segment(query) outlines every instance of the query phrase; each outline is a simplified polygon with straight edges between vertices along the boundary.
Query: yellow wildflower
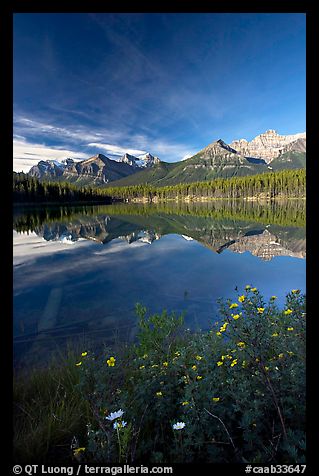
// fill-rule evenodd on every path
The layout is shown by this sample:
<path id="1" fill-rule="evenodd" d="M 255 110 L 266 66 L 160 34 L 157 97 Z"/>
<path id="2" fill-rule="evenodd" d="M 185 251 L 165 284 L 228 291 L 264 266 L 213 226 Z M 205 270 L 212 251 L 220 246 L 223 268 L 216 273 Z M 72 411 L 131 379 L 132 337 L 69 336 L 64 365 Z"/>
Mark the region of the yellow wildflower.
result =
<path id="1" fill-rule="evenodd" d="M 156 394 L 157 397 L 162 397 L 163 395 L 164 394 L 160 391 L 156 392 Z"/>
<path id="2" fill-rule="evenodd" d="M 260 360 L 261 359 L 257 358 L 254 360 L 258 363 Z"/>
<path id="3" fill-rule="evenodd" d="M 253 292 L 257 292 L 257 288 L 255 287 L 253 288 L 251 288 L 252 293 Z"/>
<path id="4" fill-rule="evenodd" d="M 231 309 L 239 307 L 238 306 L 238 304 L 236 303 L 232 303 L 229 307 Z"/>
<path id="5" fill-rule="evenodd" d="M 223 361 L 218 361 L 217 364 L 217 366 L 219 366 L 223 365 Z"/>
<path id="6" fill-rule="evenodd" d="M 188 401 L 184 401 L 183 403 L 182 401 L 182 406 L 190 405 L 189 404 L 189 402 Z"/>
<path id="7" fill-rule="evenodd" d="M 273 300 L 277 299 L 277 296 L 274 295 L 273 297 L 272 295 L 270 299 Z"/>
<path id="8" fill-rule="evenodd" d="M 82 352 L 81 355 L 82 356 L 84 357 L 87 356 L 88 352 Z"/>
<path id="9" fill-rule="evenodd" d="M 222 355 L 221 358 L 222 362 L 226 357 L 225 355 Z"/>
<path id="10" fill-rule="evenodd" d="M 288 355 L 291 356 L 295 354 L 291 351 L 287 351 Z"/>
<path id="11" fill-rule="evenodd" d="M 234 358 L 230 355 L 228 354 L 227 353 L 226 358 L 230 359 Z"/>
<path id="12" fill-rule="evenodd" d="M 234 315 L 232 315 L 233 319 L 235 320 L 239 319 L 240 315 L 238 314 Z"/>
<path id="13" fill-rule="evenodd" d="M 158 366 L 158 364 L 154 364 L 150 367 L 155 368 L 159 367 Z"/>
<path id="14" fill-rule="evenodd" d="M 165 367 L 169 367 L 167 366 L 169 365 L 167 361 L 165 361 L 164 363 L 163 361 L 163 366 Z"/>
<path id="15" fill-rule="evenodd" d="M 290 309 L 288 309 L 284 311 L 285 316 L 286 315 L 290 315 L 293 311 Z"/>
<path id="16" fill-rule="evenodd" d="M 176 351 L 175 354 L 178 358 L 181 354 L 179 351 Z"/>
<path id="17" fill-rule="evenodd" d="M 74 449 L 73 453 L 75 457 L 76 456 L 80 454 L 80 453 L 85 451 L 86 448 L 85 447 L 82 447 Z"/>
<path id="18" fill-rule="evenodd" d="M 238 341 L 237 346 L 241 348 L 245 348 L 245 346 L 246 346 L 244 342 L 239 342 Z"/>
<path id="19" fill-rule="evenodd" d="M 199 361 L 203 359 L 203 357 L 199 355 L 196 355 L 195 359 Z"/>
<path id="20" fill-rule="evenodd" d="M 231 363 L 231 367 L 235 366 L 237 363 L 237 359 L 234 359 Z"/>
<path id="21" fill-rule="evenodd" d="M 196 364 L 195 366 L 194 364 L 191 368 L 193 369 L 191 370 L 196 370 L 197 368 Z"/>
<path id="22" fill-rule="evenodd" d="M 222 336 L 222 334 L 219 330 L 218 332 L 216 332 L 217 337 L 218 336 Z"/>
<path id="23" fill-rule="evenodd" d="M 257 308 L 258 313 L 262 314 L 264 312 L 264 308 L 260 307 Z"/>
<path id="24" fill-rule="evenodd" d="M 243 302 L 245 301 L 245 297 L 246 296 L 242 295 L 238 298 L 238 301 L 242 303 Z"/>
<path id="25" fill-rule="evenodd" d="M 143 365 L 138 368 L 140 369 L 144 369 L 145 367 L 145 365 Z"/>
<path id="26" fill-rule="evenodd" d="M 224 332 L 226 329 L 228 325 L 228 322 L 226 322 L 223 324 L 224 325 L 220 327 L 220 332 Z"/>
<path id="27" fill-rule="evenodd" d="M 113 357 L 110 357 L 107 361 L 108 366 L 112 367 L 115 366 L 115 361 L 117 360 Z"/>
<path id="28" fill-rule="evenodd" d="M 211 399 L 215 402 L 219 402 L 220 398 L 221 397 L 214 397 Z"/>
<path id="29" fill-rule="evenodd" d="M 292 331 L 295 329 L 293 327 L 289 327 L 288 326 L 287 331 Z"/>
<path id="30" fill-rule="evenodd" d="M 277 337 L 279 334 L 276 332 L 272 334 L 272 337 Z"/>
<path id="31" fill-rule="evenodd" d="M 81 366 L 82 365 L 82 361 L 79 362 L 74 365 L 78 366 Z"/>
<path id="32" fill-rule="evenodd" d="M 201 380 L 203 377 L 198 375 L 196 378 L 197 380 Z"/>
<path id="33" fill-rule="evenodd" d="M 294 289 L 291 291 L 293 294 L 297 294 L 300 293 L 300 290 L 298 289 Z"/>
<path id="34" fill-rule="evenodd" d="M 278 356 L 280 359 L 284 357 L 284 354 L 282 353 L 281 352 Z"/>
<path id="35" fill-rule="evenodd" d="M 247 290 L 251 289 L 251 286 L 250 285 L 246 285 L 245 288 Z"/>
<path id="36" fill-rule="evenodd" d="M 144 354 L 142 358 L 145 359 L 148 357 L 148 354 Z"/>

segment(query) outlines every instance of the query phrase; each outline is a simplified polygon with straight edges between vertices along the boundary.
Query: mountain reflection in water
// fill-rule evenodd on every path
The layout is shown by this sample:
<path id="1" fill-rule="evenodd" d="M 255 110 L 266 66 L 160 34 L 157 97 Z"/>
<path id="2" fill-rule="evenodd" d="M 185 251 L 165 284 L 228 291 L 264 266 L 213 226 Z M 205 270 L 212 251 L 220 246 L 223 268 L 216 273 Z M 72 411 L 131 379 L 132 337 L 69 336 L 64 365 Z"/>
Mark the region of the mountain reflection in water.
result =
<path id="1" fill-rule="evenodd" d="M 168 204 L 150 205 L 118 204 L 103 206 L 16 208 L 13 216 L 14 242 L 14 349 L 16 362 L 40 362 L 68 342 L 84 338 L 96 345 L 100 342 L 126 341 L 134 339 L 137 330 L 134 306 L 139 301 L 152 312 L 160 312 L 164 309 L 178 313 L 185 312 L 186 327 L 207 329 L 218 317 L 217 298 L 236 298 L 235 287 L 241 288 L 247 284 L 255 285 L 267 298 L 274 294 L 278 296 L 278 304 L 282 304 L 285 293 L 294 288 L 304 289 L 306 245 L 305 232 L 305 202 L 291 201 L 285 204 L 273 203 L 264 204 L 217 201 L 203 204 Z"/>
<path id="2" fill-rule="evenodd" d="M 48 209 L 45 216 L 39 214 L 34 220 L 34 212 L 29 212 L 25 215 L 16 215 L 13 228 L 17 231 L 32 231 L 47 241 L 57 241 L 75 243 L 81 238 L 105 244 L 117 238 L 124 240 L 129 244 L 138 241 L 150 244 L 168 234 L 178 234 L 187 239 L 193 239 L 214 251 L 220 253 L 227 249 L 237 253 L 243 253 L 247 251 L 264 260 L 269 260 L 276 256 L 289 256 L 299 258 L 305 258 L 306 254 L 305 226 L 296 226 L 296 215 L 288 211 L 283 218 L 284 226 L 280 225 L 278 209 L 282 212 L 279 204 L 274 205 L 273 216 L 266 213 L 264 218 L 257 206 L 257 212 L 254 204 L 248 205 L 248 213 L 240 215 L 241 219 L 236 219 L 236 208 L 233 216 L 224 216 L 222 207 L 215 207 L 216 216 L 212 216 L 209 204 L 175 209 L 173 205 L 169 207 L 118 204 L 109 206 L 83 207 L 75 210 L 69 215 L 70 210 L 61 208 L 58 220 L 55 209 Z M 301 225 L 304 212 L 303 204 L 298 203 L 299 207 L 299 225 Z"/>

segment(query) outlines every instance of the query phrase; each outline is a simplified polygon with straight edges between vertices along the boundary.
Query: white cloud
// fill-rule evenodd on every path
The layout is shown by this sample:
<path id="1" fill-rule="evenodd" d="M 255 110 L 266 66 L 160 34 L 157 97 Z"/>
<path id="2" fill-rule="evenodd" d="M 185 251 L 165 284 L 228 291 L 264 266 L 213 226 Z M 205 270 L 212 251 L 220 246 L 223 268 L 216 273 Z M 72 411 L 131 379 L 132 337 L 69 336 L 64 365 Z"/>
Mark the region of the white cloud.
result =
<path id="1" fill-rule="evenodd" d="M 154 141 L 153 146 L 154 153 L 161 159 L 165 161 L 174 162 L 178 161 L 183 160 L 192 156 L 198 151 L 194 149 L 193 151 L 188 147 L 183 144 L 172 144 L 160 141 L 158 142 Z"/>
<path id="2" fill-rule="evenodd" d="M 92 143 L 87 144 L 87 146 L 105 150 L 108 154 L 118 156 L 122 156 L 126 153 L 136 156 L 145 154 L 146 152 L 145 150 L 133 149 L 115 145 L 94 142 Z"/>
<path id="3" fill-rule="evenodd" d="M 182 160 L 182 161 L 187 159 L 193 156 L 196 152 L 192 152 L 194 153 L 187 153 L 183 156 L 181 160 Z"/>
<path id="4" fill-rule="evenodd" d="M 76 128 L 72 127 L 64 128 L 66 127 L 60 127 L 23 116 L 19 115 L 15 117 L 14 125 L 15 129 L 22 133 L 26 135 L 35 132 L 42 135 L 44 134 L 48 137 L 52 136 L 67 139 L 73 139 L 83 141 L 91 141 L 96 138 L 96 134 L 88 132 L 86 129 L 80 126 Z"/>
<path id="5" fill-rule="evenodd" d="M 20 140 L 13 140 L 13 170 L 17 172 L 28 172 L 32 166 L 37 164 L 41 160 L 61 160 L 67 158 L 74 158 L 72 159 L 80 158 L 84 159 L 89 157 L 89 155 L 85 153 L 68 149 L 48 147 L 43 144 L 38 144 Z"/>
<path id="6" fill-rule="evenodd" d="M 159 157 L 162 161 L 173 162 L 183 160 L 195 154 L 198 150 L 192 150 L 186 144 L 168 142 L 160 140 L 152 139 L 146 134 L 130 134 L 122 129 L 117 131 L 113 131 L 98 127 L 93 131 L 83 125 L 60 127 L 20 114 L 16 114 L 14 127 L 15 131 L 14 138 L 14 170 L 26 172 L 40 160 L 60 160 L 68 157 L 75 158 L 87 158 L 101 150 L 112 158 L 116 158 L 128 153 L 135 156 L 140 156 L 148 152 Z M 61 143 L 64 147 L 48 147 L 43 144 L 48 143 L 53 139 Z M 82 147 L 86 149 L 91 146 L 93 152 L 89 154 L 77 151 Z M 42 143 L 33 143 L 28 138 L 30 134 L 38 137 L 37 141 Z M 129 144 L 124 147 L 124 143 Z"/>
<path id="7" fill-rule="evenodd" d="M 60 241 L 47 241 L 43 238 L 38 236 L 35 232 L 19 233 L 13 230 L 13 265 L 15 266 L 25 264 L 31 260 L 47 255 L 51 255 L 55 252 L 68 250 L 69 246 L 69 243 Z M 84 239 L 80 239 L 76 243 L 79 247 L 90 246 L 90 242 Z"/>
<path id="8" fill-rule="evenodd" d="M 43 137 L 46 142 L 53 139 L 65 142 L 84 145 L 84 143 L 104 140 L 105 141 L 114 141 L 118 142 L 122 141 L 125 136 L 125 133 L 123 129 L 116 131 L 97 126 L 92 130 L 88 127 L 80 124 L 64 126 L 60 127 L 52 124 L 47 121 L 44 122 L 18 113 L 14 114 L 14 136 L 18 138 L 23 137 L 27 138 L 31 134 Z"/>

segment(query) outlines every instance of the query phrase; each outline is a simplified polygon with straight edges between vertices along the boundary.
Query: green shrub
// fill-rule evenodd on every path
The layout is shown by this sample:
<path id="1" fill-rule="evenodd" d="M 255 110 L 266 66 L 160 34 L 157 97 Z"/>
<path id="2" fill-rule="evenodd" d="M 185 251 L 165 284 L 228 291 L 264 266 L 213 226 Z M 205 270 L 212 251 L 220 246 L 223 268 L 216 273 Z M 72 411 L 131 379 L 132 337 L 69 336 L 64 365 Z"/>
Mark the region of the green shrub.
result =
<path id="1" fill-rule="evenodd" d="M 86 438 L 80 443 L 85 449 L 78 454 L 80 458 L 88 461 L 157 463 L 198 462 L 303 463 L 305 456 L 305 296 L 295 289 L 287 295 L 284 310 L 278 309 L 275 295 L 266 303 L 256 288 L 247 286 L 236 302 L 220 301 L 220 315 L 222 320 L 206 332 L 192 333 L 183 328 L 183 317 L 165 312 L 147 317 L 147 310 L 139 304 L 136 309 L 139 320 L 138 343 L 115 354 L 110 348 L 98 356 L 88 352 L 77 364 L 80 382 L 78 387 L 84 400 L 88 401 L 94 417 L 89 426 Z"/>

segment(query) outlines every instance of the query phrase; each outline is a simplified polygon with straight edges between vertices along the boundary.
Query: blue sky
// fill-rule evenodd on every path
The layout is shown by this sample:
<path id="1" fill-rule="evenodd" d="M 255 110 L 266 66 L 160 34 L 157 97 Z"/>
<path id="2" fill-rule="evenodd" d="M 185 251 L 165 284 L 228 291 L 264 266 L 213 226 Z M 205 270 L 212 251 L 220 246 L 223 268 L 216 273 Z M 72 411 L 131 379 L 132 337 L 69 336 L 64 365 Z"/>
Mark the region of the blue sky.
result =
<path id="1" fill-rule="evenodd" d="M 149 152 L 168 162 L 180 160 L 193 154 L 220 137 L 227 142 L 241 138 L 251 139 L 268 129 L 275 129 L 281 134 L 305 132 L 305 15 L 289 13 L 253 14 L 218 13 L 78 14 L 20 14 L 14 14 L 14 171 L 27 170 L 41 159 L 86 158 L 99 152 L 115 159 L 127 152 L 137 155 Z"/>

